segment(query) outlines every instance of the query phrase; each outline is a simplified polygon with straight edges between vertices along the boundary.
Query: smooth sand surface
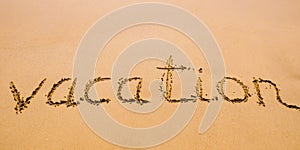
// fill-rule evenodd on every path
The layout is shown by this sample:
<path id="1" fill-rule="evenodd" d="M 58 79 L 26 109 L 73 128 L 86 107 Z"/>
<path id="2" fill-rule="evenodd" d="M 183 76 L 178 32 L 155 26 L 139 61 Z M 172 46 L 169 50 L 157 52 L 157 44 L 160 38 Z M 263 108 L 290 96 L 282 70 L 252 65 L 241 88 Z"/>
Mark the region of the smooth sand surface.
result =
<path id="1" fill-rule="evenodd" d="M 269 79 L 276 83 L 280 89 L 282 99 L 287 103 L 300 105 L 300 59 L 300 2 L 295 0 L 262 1 L 256 0 L 237 1 L 231 0 L 218 1 L 198 0 L 170 0 L 165 2 L 184 8 L 203 21 L 213 34 L 218 42 L 224 57 L 227 75 L 236 77 L 244 82 L 250 89 L 252 95 L 246 103 L 234 104 L 225 101 L 216 121 L 208 131 L 200 135 L 197 130 L 207 106 L 207 102 L 200 102 L 192 119 L 183 131 L 174 138 L 165 143 L 149 149 L 299 149 L 300 143 L 300 111 L 287 108 L 276 101 L 274 90 L 267 85 L 261 86 L 266 107 L 259 106 L 252 81 L 254 76 Z M 77 47 L 84 34 L 99 18 L 116 9 L 124 6 L 143 1 L 108 1 L 83 0 L 63 1 L 31 1 L 1 0 L 0 5 L 0 72 L 1 76 L 0 81 L 0 149 L 123 149 L 100 138 L 87 127 L 76 108 L 56 107 L 47 105 L 45 96 L 53 84 L 62 78 L 72 76 L 73 61 Z M 196 67 L 203 67 L 204 92 L 210 96 L 210 71 L 203 55 L 189 39 L 175 30 L 165 27 L 153 25 L 141 25 L 126 30 L 115 36 L 105 48 L 97 64 L 95 76 L 110 76 L 112 64 L 122 49 L 127 47 L 132 42 L 146 38 L 158 37 L 175 43 L 184 50 L 191 59 Z M 147 115 L 133 113 L 123 108 L 112 95 L 112 89 L 108 88 L 110 83 L 96 85 L 103 97 L 112 97 L 112 102 L 103 105 L 113 118 L 124 124 L 134 127 L 147 127 L 155 125 L 164 121 L 174 112 L 178 104 L 165 103 L 156 111 Z M 22 96 L 28 96 L 43 78 L 47 78 L 46 82 L 29 106 L 22 114 L 16 115 L 14 108 L 16 104 L 8 86 L 11 80 L 15 83 Z M 165 63 L 156 61 L 147 61 L 138 65 L 132 72 L 132 76 L 139 75 L 146 78 L 144 87 L 148 86 L 150 79 L 160 78 L 162 72 L 154 68 Z M 68 83 L 59 88 L 54 98 L 61 99 L 67 94 Z M 234 88 L 236 93 L 230 96 L 242 96 L 241 89 L 234 84 L 227 86 L 229 95 Z M 179 91 L 178 82 L 174 89 L 174 97 L 178 96 Z M 145 89 L 141 92 L 146 98 L 150 96 L 150 92 Z M 152 74 L 148 73 L 153 70 Z"/>

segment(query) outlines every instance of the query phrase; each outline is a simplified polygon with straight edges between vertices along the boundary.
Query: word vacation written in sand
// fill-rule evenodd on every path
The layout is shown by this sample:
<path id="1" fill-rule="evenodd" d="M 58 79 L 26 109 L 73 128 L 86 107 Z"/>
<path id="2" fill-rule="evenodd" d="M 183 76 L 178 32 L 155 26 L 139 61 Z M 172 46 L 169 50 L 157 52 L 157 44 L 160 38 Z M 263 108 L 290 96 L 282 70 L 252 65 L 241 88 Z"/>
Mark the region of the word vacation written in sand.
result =
<path id="1" fill-rule="evenodd" d="M 86 102 L 97 106 L 103 103 L 108 103 L 112 100 L 108 98 L 102 98 L 98 100 L 93 100 L 89 98 L 89 91 L 95 84 L 111 80 L 111 78 L 107 77 L 98 77 L 87 81 L 85 86 L 84 93 L 79 101 L 75 101 L 74 94 L 74 90 L 76 86 L 76 78 L 73 79 L 69 78 L 63 78 L 53 85 L 49 92 L 45 95 L 47 100 L 46 104 L 57 107 L 58 106 L 64 105 L 67 107 L 73 106 L 73 107 L 78 105 L 82 102 Z M 166 101 L 171 103 L 175 103 L 196 102 L 197 100 L 206 102 L 215 101 L 219 100 L 217 96 L 212 96 L 212 98 L 207 98 L 203 91 L 202 82 L 203 84 L 201 77 L 198 77 L 197 82 L 195 88 L 195 93 L 192 93 L 191 98 L 172 99 L 172 92 L 173 74 L 175 70 L 179 70 L 183 71 L 188 70 L 195 70 L 190 67 L 173 65 L 173 60 L 171 56 L 166 62 L 166 65 L 162 67 L 156 67 L 156 69 L 164 72 L 161 78 L 161 84 L 159 88 L 162 94 L 162 98 Z M 249 92 L 249 86 L 246 85 L 240 80 L 235 77 L 229 77 L 225 76 L 222 80 L 219 81 L 215 87 L 220 95 L 225 101 L 233 103 L 233 104 L 238 103 L 246 102 L 250 97 L 254 95 Z M 145 104 L 150 103 L 150 101 L 143 99 L 140 94 L 142 89 L 143 77 L 132 77 L 130 78 L 120 78 L 118 83 L 117 96 L 118 100 L 124 103 L 137 103 L 141 105 Z M 282 100 L 280 94 L 280 90 L 277 86 L 273 81 L 254 77 L 252 81 L 254 88 L 256 92 L 257 102 L 259 106 L 265 107 L 266 105 L 264 101 L 263 93 L 261 91 L 260 84 L 267 84 L 270 86 L 270 90 L 274 91 L 275 95 L 275 100 L 280 104 L 284 106 L 289 109 L 300 110 L 299 106 L 293 104 L 289 104 Z M 14 82 L 12 80 L 9 87 L 13 96 L 13 98 L 16 103 L 15 110 L 17 114 L 21 113 L 29 107 L 30 103 L 39 92 L 44 85 L 47 79 L 45 77 L 33 91 L 30 96 L 25 98 L 21 95 Z M 230 80 L 242 89 L 243 94 L 243 98 L 231 98 L 225 94 L 225 82 Z M 124 99 L 122 96 L 122 92 L 123 86 L 127 84 L 132 81 L 136 81 L 137 83 L 135 93 L 133 98 L 129 99 Z M 63 100 L 53 100 L 53 96 L 59 86 L 67 82 L 68 81 L 72 81 L 71 85 L 68 89 L 68 93 Z M 203 69 L 201 67 L 198 71 L 200 74 L 203 73 Z"/>

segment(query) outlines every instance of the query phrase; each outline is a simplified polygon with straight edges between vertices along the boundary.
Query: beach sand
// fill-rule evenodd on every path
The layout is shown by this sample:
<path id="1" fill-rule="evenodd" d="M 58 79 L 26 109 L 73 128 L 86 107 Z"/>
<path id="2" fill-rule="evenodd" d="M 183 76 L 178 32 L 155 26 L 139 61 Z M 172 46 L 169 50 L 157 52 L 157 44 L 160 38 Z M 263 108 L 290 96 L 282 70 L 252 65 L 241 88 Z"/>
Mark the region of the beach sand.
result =
<path id="1" fill-rule="evenodd" d="M 252 0 L 241 1 L 233 0 L 216 1 L 200 0 L 188 0 L 183 2 L 178 0 L 157 1 L 176 5 L 187 10 L 202 21 L 210 30 L 221 48 L 226 68 L 226 75 L 238 78 L 248 86 L 252 95 L 247 102 L 234 104 L 224 101 L 219 116 L 210 129 L 202 135 L 198 133 L 199 125 L 208 104 L 204 102 L 199 102 L 196 112 L 186 128 L 175 137 L 162 144 L 148 149 L 297 149 L 300 145 L 300 111 L 288 108 L 276 101 L 275 92 L 266 85 L 261 86 L 266 107 L 262 107 L 257 104 L 258 99 L 252 82 L 253 77 L 267 79 L 277 83 L 282 99 L 289 104 L 300 105 L 300 58 L 300 2 L 295 0 L 264 1 Z M 65 77 L 72 77 L 73 62 L 77 48 L 86 31 L 101 17 L 118 8 L 131 4 L 144 1 L 131 0 L 123 1 L 95 0 L 53 1 L 9 1 L 1 0 L 0 5 L 0 75 L 0 114 L 0 149 L 123 149 L 127 149 L 112 144 L 99 137 L 86 125 L 76 107 L 67 108 L 63 106 L 55 107 L 47 105 L 45 96 L 49 91 L 54 83 Z M 126 48 L 132 42 L 147 38 L 161 38 L 175 43 L 184 50 L 197 68 L 203 67 L 204 92 L 211 96 L 210 71 L 205 58 L 192 41 L 178 31 L 169 28 L 156 25 L 141 25 L 124 30 L 113 38 L 105 48 L 97 63 L 95 76 L 110 77 L 112 64 L 122 49 Z M 148 127 L 161 123 L 173 114 L 178 104 L 164 102 L 158 110 L 150 114 L 137 114 L 124 109 L 113 96 L 112 89 L 102 87 L 110 87 L 110 82 L 96 86 L 98 91 L 105 97 L 111 97 L 112 103 L 102 105 L 113 118 L 126 125 L 133 127 Z M 14 109 L 16 104 L 8 86 L 12 80 L 23 97 L 28 96 L 43 78 L 47 78 L 46 83 L 32 100 L 28 108 L 24 110 L 22 114 L 17 115 Z M 135 77 L 139 75 L 148 80 L 160 77 L 163 72 L 156 70 L 156 66 L 164 65 L 164 62 L 154 61 L 140 63 L 130 74 Z M 62 99 L 67 93 L 70 82 L 59 88 L 53 99 Z M 242 96 L 242 92 L 237 85 L 227 85 L 228 93 L 233 89 L 237 91 L 235 96 Z M 175 82 L 173 96 L 178 98 L 180 91 L 179 84 Z M 145 89 L 141 92 L 145 98 L 150 97 L 150 92 Z M 150 83 L 146 79 L 144 87 Z M 154 70 L 152 74 L 148 74 L 150 70 Z"/>

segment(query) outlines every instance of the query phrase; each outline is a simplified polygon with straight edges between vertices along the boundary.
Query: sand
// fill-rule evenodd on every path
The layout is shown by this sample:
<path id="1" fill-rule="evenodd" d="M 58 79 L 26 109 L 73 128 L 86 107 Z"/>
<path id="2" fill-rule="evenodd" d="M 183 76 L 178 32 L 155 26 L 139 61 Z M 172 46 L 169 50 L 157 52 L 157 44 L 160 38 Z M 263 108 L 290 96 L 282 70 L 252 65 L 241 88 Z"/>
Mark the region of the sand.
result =
<path id="1" fill-rule="evenodd" d="M 299 95 L 300 85 L 300 59 L 299 42 L 300 36 L 300 2 L 295 0 L 265 1 L 252 0 L 242 1 L 225 0 L 221 1 L 208 1 L 188 0 L 183 2 L 178 0 L 166 0 L 165 2 L 184 8 L 203 21 L 215 37 L 222 51 L 225 62 L 227 76 L 236 77 L 248 86 L 252 95 L 246 103 L 233 104 L 225 101 L 217 119 L 211 128 L 203 134 L 198 134 L 198 128 L 207 106 L 207 102 L 199 102 L 195 115 L 183 131 L 171 140 L 149 149 L 297 149 L 300 145 L 300 112 L 286 107 L 276 101 L 274 91 L 267 85 L 262 86 L 266 107 L 259 106 L 256 102 L 258 101 L 252 81 L 253 77 L 269 79 L 276 83 L 280 89 L 282 99 L 287 103 L 300 105 Z M 0 114 L 0 149 L 127 149 L 112 144 L 100 138 L 85 124 L 76 108 L 68 108 L 64 106 L 54 107 L 46 104 L 47 99 L 45 96 L 49 91 L 54 83 L 65 77 L 72 77 L 73 60 L 80 41 L 86 31 L 101 17 L 117 8 L 142 1 L 129 0 L 125 1 L 84 1 L 80 0 L 72 1 L 2 1 L 0 3 L 0 16 L 1 20 L 0 29 L 0 90 Z M 112 64 L 122 49 L 126 47 L 132 42 L 146 38 L 158 37 L 175 43 L 184 50 L 191 59 L 196 67 L 204 68 L 202 76 L 204 83 L 204 92 L 210 96 L 210 71 L 203 55 L 189 39 L 175 30 L 165 27 L 154 25 L 142 25 L 125 30 L 112 39 L 106 47 L 97 64 L 95 76 L 110 76 Z M 157 111 L 147 115 L 133 113 L 123 108 L 113 96 L 111 88 L 102 88 L 110 86 L 110 82 L 96 86 L 103 97 L 111 97 L 112 102 L 103 105 L 113 118 L 124 124 L 134 127 L 147 127 L 155 125 L 164 121 L 173 113 L 178 105 L 165 102 Z M 16 104 L 9 88 L 9 83 L 13 81 L 23 97 L 28 96 L 45 77 L 47 81 L 22 114 L 16 115 L 14 108 Z M 132 71 L 132 76 L 138 75 L 149 79 L 159 78 L 163 73 L 154 68 L 165 63 L 156 61 L 148 61 L 140 64 Z M 61 86 L 54 97 L 56 99 L 62 99 L 71 83 Z M 237 91 L 235 96 L 243 96 L 240 88 L 234 84 L 226 86 L 228 90 Z M 180 89 L 176 83 L 173 97 L 178 97 Z M 145 89 L 141 94 L 147 98 L 151 93 Z M 145 79 L 145 88 L 149 83 Z M 146 71 L 154 70 L 152 74 Z"/>

